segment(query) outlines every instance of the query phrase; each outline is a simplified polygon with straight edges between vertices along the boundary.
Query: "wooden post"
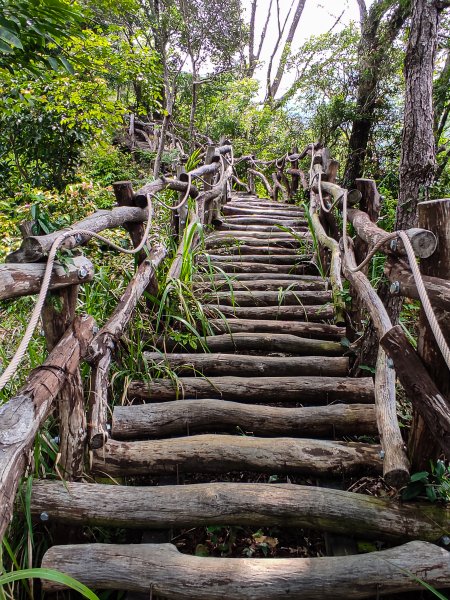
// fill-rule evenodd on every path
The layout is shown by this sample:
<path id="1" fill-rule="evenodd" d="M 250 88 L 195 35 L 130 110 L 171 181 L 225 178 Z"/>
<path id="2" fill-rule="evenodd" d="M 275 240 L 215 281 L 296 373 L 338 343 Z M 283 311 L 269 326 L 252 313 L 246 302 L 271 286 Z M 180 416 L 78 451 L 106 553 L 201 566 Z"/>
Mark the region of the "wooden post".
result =
<path id="1" fill-rule="evenodd" d="M 177 212 L 177 228 L 176 239 L 178 243 L 181 239 L 186 226 L 188 214 L 188 206 L 186 202 Z M 184 165 L 177 165 L 177 179 L 180 179 L 180 176 L 186 172 Z M 178 199 L 179 202 L 183 198 L 184 194 L 180 193 Z"/>
<path id="2" fill-rule="evenodd" d="M 437 277 L 446 280 L 450 279 L 450 198 L 423 202 L 418 205 L 419 213 L 419 227 L 431 230 L 437 237 L 437 248 L 431 257 L 422 259 L 420 263 L 420 270 L 423 275 Z M 422 307 L 420 314 L 418 342 L 418 352 L 437 387 L 444 397 L 450 397 L 450 373 L 437 345 Z M 440 448 L 436 441 L 436 437 L 432 434 L 422 418 L 415 409 L 413 416 L 413 421 L 410 433 L 409 449 L 414 471 L 426 470 L 430 468 L 429 460 L 436 460 L 440 454 Z M 448 312 L 436 313 L 447 342 L 450 342 L 450 326 Z"/>
<path id="3" fill-rule="evenodd" d="M 295 194 L 297 194 L 299 186 L 299 174 L 294 172 L 292 174 L 291 193 L 290 197 L 291 201 L 292 201 Z M 299 161 L 297 157 L 296 159 L 291 162 L 291 168 L 298 172 L 299 165 Z M 295 146 L 292 151 L 291 155 L 298 155 L 298 148 L 299 147 Z"/>
<path id="4" fill-rule="evenodd" d="M 364 329 L 366 334 L 363 339 L 358 356 L 352 369 L 353 374 L 361 375 L 362 372 L 359 367 L 361 364 L 375 367 L 375 362 L 378 352 L 379 337 L 371 322 L 364 326 L 363 322 L 365 309 L 363 304 L 359 301 L 358 296 L 352 294 L 352 321 L 355 325 L 358 332 Z M 358 178 L 355 182 L 356 188 L 361 194 L 361 198 L 359 204 L 359 209 L 367 214 L 372 223 L 376 223 L 379 217 L 381 196 L 378 191 L 374 180 Z M 357 265 L 361 263 L 367 255 L 369 251 L 369 244 L 357 234 L 354 241 L 354 248 Z M 362 268 L 362 271 L 367 277 L 369 268 L 369 264 Z M 347 332 L 350 336 L 349 339 L 354 340 L 351 330 Z"/>
<path id="5" fill-rule="evenodd" d="M 59 464 L 64 478 L 68 480 L 76 480 L 82 476 L 84 464 L 84 459 L 87 430 L 83 384 L 79 365 L 67 379 L 57 397 L 59 418 L 60 460 Z M 68 287 L 49 293 L 42 312 L 42 323 L 48 349 L 50 353 L 74 321 L 78 295 L 79 285 L 73 285 Z"/>
<path id="6" fill-rule="evenodd" d="M 254 176 L 251 169 L 248 169 L 247 172 L 247 179 L 248 183 L 249 191 L 250 194 L 254 195 L 256 194 L 255 185 L 255 181 Z"/>
<path id="7" fill-rule="evenodd" d="M 213 217 L 219 212 L 218 206 L 218 200 L 214 199 L 207 204 L 205 208 L 204 222 L 208 224 L 212 222 Z M 212 164 L 216 150 L 215 145 L 209 144 L 206 149 L 205 164 L 206 165 Z M 204 191 L 210 190 L 213 186 L 214 178 L 215 174 L 209 174 L 204 177 L 205 182 L 204 185 Z"/>
<path id="8" fill-rule="evenodd" d="M 131 181 L 120 181 L 113 183 L 113 189 L 119 206 L 136 206 L 134 197 L 134 193 Z M 124 227 L 129 233 L 134 247 L 138 246 L 142 239 L 145 231 L 145 227 L 143 223 L 125 223 Z M 138 262 L 140 263 L 145 259 L 146 255 L 145 249 L 142 249 L 138 255 Z"/>

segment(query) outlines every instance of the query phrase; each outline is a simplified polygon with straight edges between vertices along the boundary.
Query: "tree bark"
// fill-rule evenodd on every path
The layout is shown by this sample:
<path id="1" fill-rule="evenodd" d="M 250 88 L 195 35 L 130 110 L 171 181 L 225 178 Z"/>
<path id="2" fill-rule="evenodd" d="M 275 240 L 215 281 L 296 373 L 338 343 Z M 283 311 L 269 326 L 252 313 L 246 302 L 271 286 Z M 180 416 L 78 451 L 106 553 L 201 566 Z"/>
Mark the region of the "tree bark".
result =
<path id="1" fill-rule="evenodd" d="M 255 600 L 261 598 L 272 600 L 287 597 L 293 600 L 321 600 L 332 597 L 338 600 L 367 599 L 394 593 L 419 591 L 423 589 L 422 580 L 436 589 L 450 586 L 450 567 L 447 550 L 425 542 L 414 541 L 393 549 L 353 556 L 322 558 L 263 559 L 198 557 L 181 554 L 172 544 L 136 544 L 132 545 L 102 544 L 55 546 L 45 553 L 42 566 L 64 572 L 92 588 L 132 590 L 156 594 L 172 600 Z M 45 590 L 63 589 L 61 584 L 45 581 L 43 585 Z"/>
<path id="2" fill-rule="evenodd" d="M 245 436 L 205 434 L 173 439 L 124 442 L 109 440 L 101 450 L 94 451 L 92 468 L 94 472 L 104 473 L 114 476 L 126 476 L 169 473 L 224 473 L 232 471 L 246 471 L 278 473 L 299 473 L 311 476 L 335 476 L 344 474 L 369 473 L 379 474 L 382 470 L 379 446 L 356 442 L 334 442 L 323 440 L 285 438 L 260 438 Z"/>
<path id="3" fill-rule="evenodd" d="M 133 381 L 129 384 L 128 393 L 130 398 L 139 398 L 157 401 L 174 400 L 180 398 L 217 398 L 227 400 L 268 403 L 274 402 L 311 404 L 315 405 L 326 404 L 333 402 L 374 403 L 374 386 L 371 378 L 319 377 L 310 376 L 300 377 L 260 377 L 247 380 L 240 377 L 225 376 L 221 377 L 195 378 L 180 377 L 173 381 L 166 379 L 158 379 L 145 382 Z"/>
<path id="4" fill-rule="evenodd" d="M 33 482 L 30 512 L 35 516 L 47 511 L 50 522 L 61 522 L 125 528 L 183 528 L 213 525 L 250 526 L 276 526 L 319 530 L 345 534 L 349 532 L 363 539 L 398 541 L 419 540 L 436 542 L 447 528 L 450 517 L 449 507 L 426 504 L 401 504 L 393 500 L 339 490 L 311 486 L 282 484 L 212 483 L 189 485 L 145 486 L 120 486 L 96 484 L 66 483 L 58 481 L 41 480 Z"/>
<path id="5" fill-rule="evenodd" d="M 115 408 L 112 425 L 114 439 L 133 439 L 213 432 L 222 433 L 226 431 L 247 433 L 251 435 L 309 437 L 330 439 L 342 436 L 367 435 L 376 435 L 377 431 L 375 414 L 372 406 L 363 404 L 341 404 L 325 407 L 310 407 L 292 408 L 251 405 L 214 399 L 201 399 L 197 400 L 183 400 L 160 404 L 154 403 Z"/>
<path id="6" fill-rule="evenodd" d="M 0 504 L 2 508 L 0 515 L 0 538 L 3 536 L 11 518 L 14 500 L 20 479 L 24 474 L 37 431 L 47 417 L 53 406 L 54 401 L 67 380 L 67 376 L 75 373 L 92 337 L 93 320 L 89 317 L 75 319 L 73 324 L 55 347 L 43 364 L 32 372 L 18 394 L 0 407 Z"/>
<path id="7" fill-rule="evenodd" d="M 39 293 L 46 266 L 44 263 L 9 263 L 11 264 L 0 264 L 0 300 L 19 297 Z M 56 262 L 53 268 L 49 290 L 52 291 L 76 284 L 88 282 L 92 280 L 94 275 L 94 267 L 91 261 L 83 256 L 77 256 L 73 258 L 73 263 L 68 265 L 62 265 Z"/>

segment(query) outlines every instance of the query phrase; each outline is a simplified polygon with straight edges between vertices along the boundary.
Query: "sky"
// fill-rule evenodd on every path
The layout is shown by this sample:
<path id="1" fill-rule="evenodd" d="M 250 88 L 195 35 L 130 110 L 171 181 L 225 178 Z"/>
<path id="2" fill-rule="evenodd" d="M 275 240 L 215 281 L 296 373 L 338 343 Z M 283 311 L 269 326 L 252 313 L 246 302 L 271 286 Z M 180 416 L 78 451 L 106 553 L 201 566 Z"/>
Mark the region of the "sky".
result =
<path id="1" fill-rule="evenodd" d="M 334 31 L 340 30 L 353 20 L 359 23 L 359 12 L 356 0 L 307 0 L 295 35 L 293 46 L 294 51 L 307 39 L 313 35 L 324 33 L 332 27 L 339 16 L 344 13 Z M 277 28 L 274 17 L 276 10 L 272 9 L 271 23 L 269 25 L 265 44 L 262 49 L 261 60 L 267 63 L 270 56 L 271 46 L 277 38 Z M 270 0 L 258 0 L 258 4 L 256 24 L 256 45 L 259 41 L 259 35 L 262 29 L 270 4 Z M 294 75 L 288 73 L 284 77 L 279 91 L 279 95 L 288 88 Z M 266 71 L 263 64 L 255 75 L 262 84 L 261 94 L 265 95 L 263 91 Z M 240 0 L 246 11 L 246 21 L 249 22 L 250 14 L 251 0 Z M 287 13 L 291 0 L 280 0 L 282 18 Z M 371 1 L 366 0 L 366 4 L 370 5 Z"/>

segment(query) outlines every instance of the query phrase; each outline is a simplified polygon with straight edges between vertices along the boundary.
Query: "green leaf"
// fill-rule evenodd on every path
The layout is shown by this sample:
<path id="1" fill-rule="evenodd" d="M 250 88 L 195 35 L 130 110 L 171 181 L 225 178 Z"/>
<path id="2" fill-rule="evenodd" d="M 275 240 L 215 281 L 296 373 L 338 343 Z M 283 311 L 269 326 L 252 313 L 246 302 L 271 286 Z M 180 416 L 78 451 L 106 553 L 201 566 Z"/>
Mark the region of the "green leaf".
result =
<path id="1" fill-rule="evenodd" d="M 17 48 L 23 50 L 23 46 L 22 43 L 18 37 L 12 32 L 10 30 L 0 26 L 0 39 L 2 40 L 11 46 L 15 48 Z"/>
<path id="2" fill-rule="evenodd" d="M 11 47 L 0 39 L 0 52 L 10 54 L 12 54 L 14 51 Z"/>
<path id="3" fill-rule="evenodd" d="M 436 463 L 435 469 L 434 471 L 436 476 L 440 478 L 443 477 L 446 471 L 446 468 L 444 463 L 442 460 L 438 460 Z"/>
<path id="4" fill-rule="evenodd" d="M 423 472 L 419 472 L 412 474 L 410 480 L 411 482 L 422 481 L 427 481 L 429 474 L 428 472 L 424 471 Z"/>
<path id="5" fill-rule="evenodd" d="M 25 569 L 0 576 L 0 586 L 2 586 L 17 581 L 38 578 L 59 583 L 76 591 L 89 600 L 99 600 L 98 596 L 83 584 L 69 576 L 53 569 L 37 568 L 30 569 Z"/>
<path id="6" fill-rule="evenodd" d="M 405 489 L 402 493 L 402 500 L 410 500 L 415 498 L 421 494 L 424 490 L 424 483 L 421 481 L 415 481 L 417 482 L 410 483 Z"/>
<path id="7" fill-rule="evenodd" d="M 427 497 L 431 502 L 435 502 L 437 499 L 437 495 L 435 490 L 433 486 L 426 486 L 426 493 Z"/>

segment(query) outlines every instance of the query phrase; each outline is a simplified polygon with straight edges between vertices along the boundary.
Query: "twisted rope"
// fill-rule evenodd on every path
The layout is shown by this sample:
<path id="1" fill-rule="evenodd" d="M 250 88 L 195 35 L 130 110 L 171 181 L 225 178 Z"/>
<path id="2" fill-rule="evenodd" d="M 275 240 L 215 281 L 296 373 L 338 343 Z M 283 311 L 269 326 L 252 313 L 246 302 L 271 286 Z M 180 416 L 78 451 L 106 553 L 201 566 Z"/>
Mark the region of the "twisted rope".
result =
<path id="1" fill-rule="evenodd" d="M 134 255 L 141 251 L 147 242 L 150 230 L 152 219 L 152 206 L 150 197 L 156 197 L 152 194 L 147 194 L 148 219 L 142 240 L 137 247 L 132 250 L 124 249 L 101 235 L 88 230 L 80 229 L 71 229 L 60 234 L 53 243 L 49 253 L 45 271 L 40 291 L 28 325 L 21 341 L 12 359 L 0 377 L 0 392 L 14 376 L 26 352 L 39 320 L 48 290 L 50 284 L 52 272 L 57 252 L 62 243 L 68 238 L 79 234 L 89 236 L 87 242 L 94 238 L 101 241 L 119 252 L 129 255 Z"/>

